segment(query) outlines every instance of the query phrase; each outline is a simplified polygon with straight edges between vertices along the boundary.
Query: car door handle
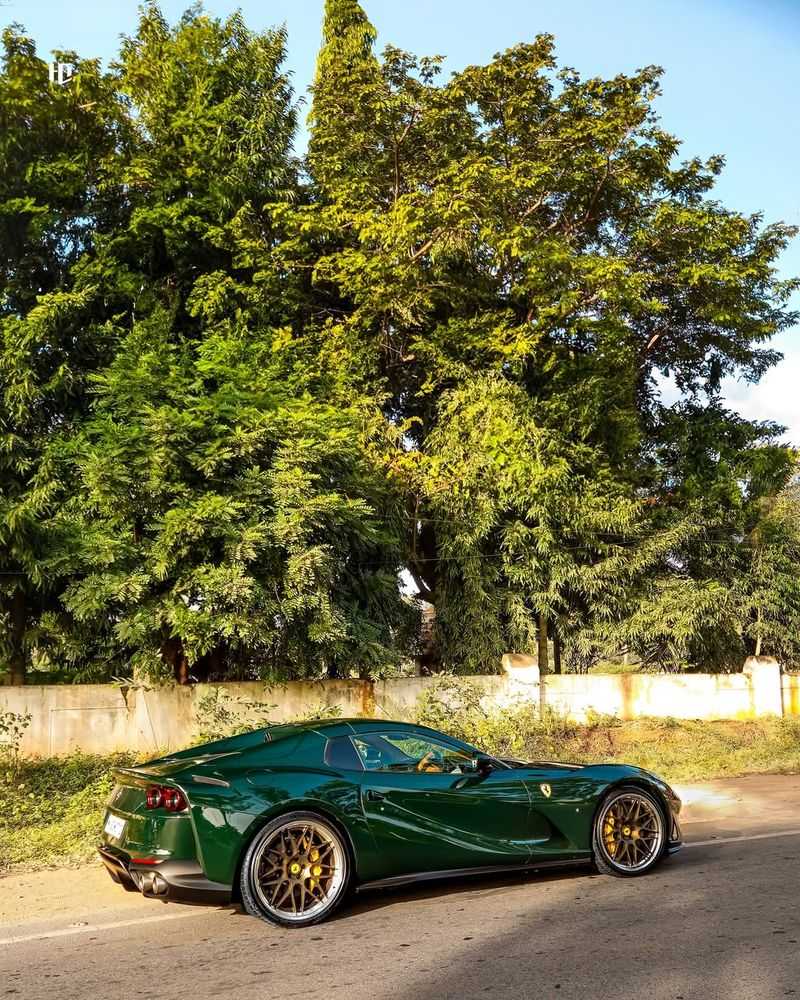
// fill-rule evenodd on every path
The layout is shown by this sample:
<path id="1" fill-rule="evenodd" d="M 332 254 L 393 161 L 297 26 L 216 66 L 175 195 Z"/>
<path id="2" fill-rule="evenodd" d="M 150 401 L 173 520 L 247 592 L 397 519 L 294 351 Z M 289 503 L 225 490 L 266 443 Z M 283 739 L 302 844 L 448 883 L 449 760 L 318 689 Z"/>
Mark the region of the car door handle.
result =
<path id="1" fill-rule="evenodd" d="M 375 789 L 368 789 L 366 792 L 366 796 L 367 800 L 375 802 L 380 801 L 384 801 L 386 797 L 385 794 Z"/>

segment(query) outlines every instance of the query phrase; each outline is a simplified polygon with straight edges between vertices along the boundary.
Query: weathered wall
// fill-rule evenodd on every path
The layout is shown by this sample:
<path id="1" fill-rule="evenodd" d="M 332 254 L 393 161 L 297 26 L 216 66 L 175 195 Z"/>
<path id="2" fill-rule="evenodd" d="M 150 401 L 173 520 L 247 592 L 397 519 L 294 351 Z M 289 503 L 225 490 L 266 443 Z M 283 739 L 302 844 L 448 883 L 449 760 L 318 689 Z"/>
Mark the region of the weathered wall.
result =
<path id="1" fill-rule="evenodd" d="M 196 736 L 198 702 L 209 690 L 207 685 L 146 688 L 128 688 L 110 685 L 52 685 L 46 686 L 0 687 L 0 710 L 31 714 L 32 720 L 23 740 L 21 751 L 31 754 L 61 754 L 77 748 L 101 753 L 124 749 L 146 752 L 188 746 Z M 257 682 L 219 684 L 228 696 L 247 702 L 261 702 L 274 706 L 269 713 L 270 720 L 284 721 L 301 716 L 319 705 L 338 705 L 345 716 L 372 714 L 374 708 L 373 685 L 368 682 L 355 680 L 320 683 L 291 682 L 274 689 Z"/>
<path id="2" fill-rule="evenodd" d="M 146 688 L 128 688 L 111 685 L 34 685 L 21 687 L 0 687 L 0 710 L 32 715 L 21 746 L 22 753 L 43 755 L 67 753 L 77 748 L 100 753 L 126 749 L 144 753 L 187 746 L 197 737 L 197 710 L 199 702 L 211 689 L 207 685 Z M 374 683 L 358 680 L 314 682 L 291 682 L 271 688 L 259 682 L 226 683 L 218 685 L 228 697 L 240 700 L 244 712 L 246 703 L 259 702 L 269 706 L 269 720 L 281 722 L 303 717 L 320 706 L 337 706 L 344 717 L 365 716 L 404 718 L 412 712 L 418 696 L 433 679 L 415 677 Z M 507 680 L 499 675 L 475 678 L 491 698 L 506 689 Z"/>
<path id="3" fill-rule="evenodd" d="M 560 713 L 583 720 L 590 712 L 613 715 L 626 720 L 647 716 L 698 719 L 745 719 L 768 715 L 783 715 L 782 680 L 778 664 L 766 658 L 750 658 L 741 674 L 679 674 L 560 675 L 546 677 L 545 703 Z"/>
<path id="4" fill-rule="evenodd" d="M 125 749 L 144 754 L 186 746 L 196 739 L 198 702 L 209 690 L 208 686 L 145 688 L 123 688 L 111 685 L 0 687 L 0 710 L 32 715 L 21 749 L 24 753 L 45 755 L 66 753 L 76 748 L 101 753 Z M 704 719 L 721 718 L 743 719 L 767 715 L 800 715 L 800 674 L 782 674 L 775 660 L 751 658 L 740 675 L 551 675 L 546 678 L 545 701 L 552 708 L 579 721 L 592 712 L 628 719 L 644 716 Z M 288 683 L 271 689 L 258 682 L 221 684 L 226 694 L 246 702 L 259 702 L 274 706 L 268 714 L 273 721 L 284 721 L 303 716 L 321 705 L 338 706 L 343 716 L 370 716 L 390 719 L 410 716 L 420 693 L 434 681 L 416 677 L 372 683 L 358 680 Z M 504 657 L 504 674 L 472 678 L 484 689 L 486 705 L 511 703 L 520 700 L 539 702 L 541 689 L 535 659 L 511 655 Z"/>
<path id="5" fill-rule="evenodd" d="M 782 698 L 784 715 L 791 716 L 800 716 L 800 674 L 796 673 L 787 673 L 782 676 Z"/>

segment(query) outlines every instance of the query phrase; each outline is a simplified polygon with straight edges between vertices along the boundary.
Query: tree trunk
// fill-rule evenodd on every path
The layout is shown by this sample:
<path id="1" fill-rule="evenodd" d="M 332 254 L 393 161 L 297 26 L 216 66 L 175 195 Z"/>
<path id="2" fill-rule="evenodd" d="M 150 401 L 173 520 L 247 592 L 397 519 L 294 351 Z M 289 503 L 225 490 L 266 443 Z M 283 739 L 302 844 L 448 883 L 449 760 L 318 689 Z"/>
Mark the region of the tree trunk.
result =
<path id="1" fill-rule="evenodd" d="M 10 670 L 10 681 L 12 685 L 22 685 L 26 684 L 27 662 L 27 653 L 24 642 L 27 622 L 27 605 L 25 592 L 19 587 L 13 594 L 11 605 L 11 631 L 10 635 L 11 653 L 9 660 Z"/>
<path id="2" fill-rule="evenodd" d="M 561 660 L 561 641 L 558 633 L 554 631 L 553 638 L 553 648 L 554 656 L 553 671 L 555 675 L 560 675 L 562 671 Z"/>
<path id="3" fill-rule="evenodd" d="M 161 654 L 164 661 L 172 667 L 174 679 L 180 684 L 185 685 L 189 683 L 189 662 L 179 637 L 173 636 L 164 641 L 161 648 Z"/>
<path id="4" fill-rule="evenodd" d="M 543 613 L 539 615 L 538 638 L 538 661 L 540 693 L 540 711 L 543 715 L 546 707 L 546 677 L 549 670 L 548 639 L 548 623 L 546 615 Z"/>
<path id="5" fill-rule="evenodd" d="M 755 656 L 761 656 L 762 638 L 761 632 L 762 616 L 761 608 L 759 605 L 757 612 L 756 622 L 757 630 L 757 634 L 755 646 Z"/>
<path id="6" fill-rule="evenodd" d="M 189 664 L 188 659 L 184 651 L 181 649 L 177 665 L 177 679 L 179 684 L 184 685 L 188 685 L 190 680 L 189 671 Z"/>
<path id="7" fill-rule="evenodd" d="M 548 625 L 548 621 L 546 615 L 540 614 L 539 618 L 538 633 L 538 663 L 540 675 L 549 673 Z"/>

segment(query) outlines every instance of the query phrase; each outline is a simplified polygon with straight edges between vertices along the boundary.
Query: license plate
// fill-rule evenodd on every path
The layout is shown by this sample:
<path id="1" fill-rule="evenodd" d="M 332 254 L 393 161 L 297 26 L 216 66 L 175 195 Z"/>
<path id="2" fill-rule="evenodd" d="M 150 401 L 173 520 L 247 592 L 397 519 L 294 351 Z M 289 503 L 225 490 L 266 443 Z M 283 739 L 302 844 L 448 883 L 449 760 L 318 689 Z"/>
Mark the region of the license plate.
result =
<path id="1" fill-rule="evenodd" d="M 122 818 L 109 813 L 107 816 L 104 829 L 106 834 L 110 837 L 117 840 L 121 838 L 125 828 L 126 821 Z"/>

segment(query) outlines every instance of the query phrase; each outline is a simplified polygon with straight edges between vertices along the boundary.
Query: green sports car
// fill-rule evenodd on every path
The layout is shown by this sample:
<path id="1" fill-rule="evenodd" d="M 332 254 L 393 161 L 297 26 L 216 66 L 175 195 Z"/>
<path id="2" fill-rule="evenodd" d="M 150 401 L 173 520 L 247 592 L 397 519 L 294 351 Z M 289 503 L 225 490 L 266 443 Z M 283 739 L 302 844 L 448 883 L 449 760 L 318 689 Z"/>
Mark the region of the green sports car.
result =
<path id="1" fill-rule="evenodd" d="M 114 773 L 117 783 L 108 805 L 100 854 L 114 881 L 152 897 L 193 901 L 240 901 L 250 914 L 286 927 L 306 926 L 327 918 L 352 889 L 363 890 L 446 876 L 593 863 L 601 872 L 620 876 L 642 875 L 681 845 L 678 797 L 662 780 L 634 766 L 531 763 L 492 757 L 457 739 L 421 726 L 380 720 L 354 719 L 279 725 L 201 746 Z"/>

